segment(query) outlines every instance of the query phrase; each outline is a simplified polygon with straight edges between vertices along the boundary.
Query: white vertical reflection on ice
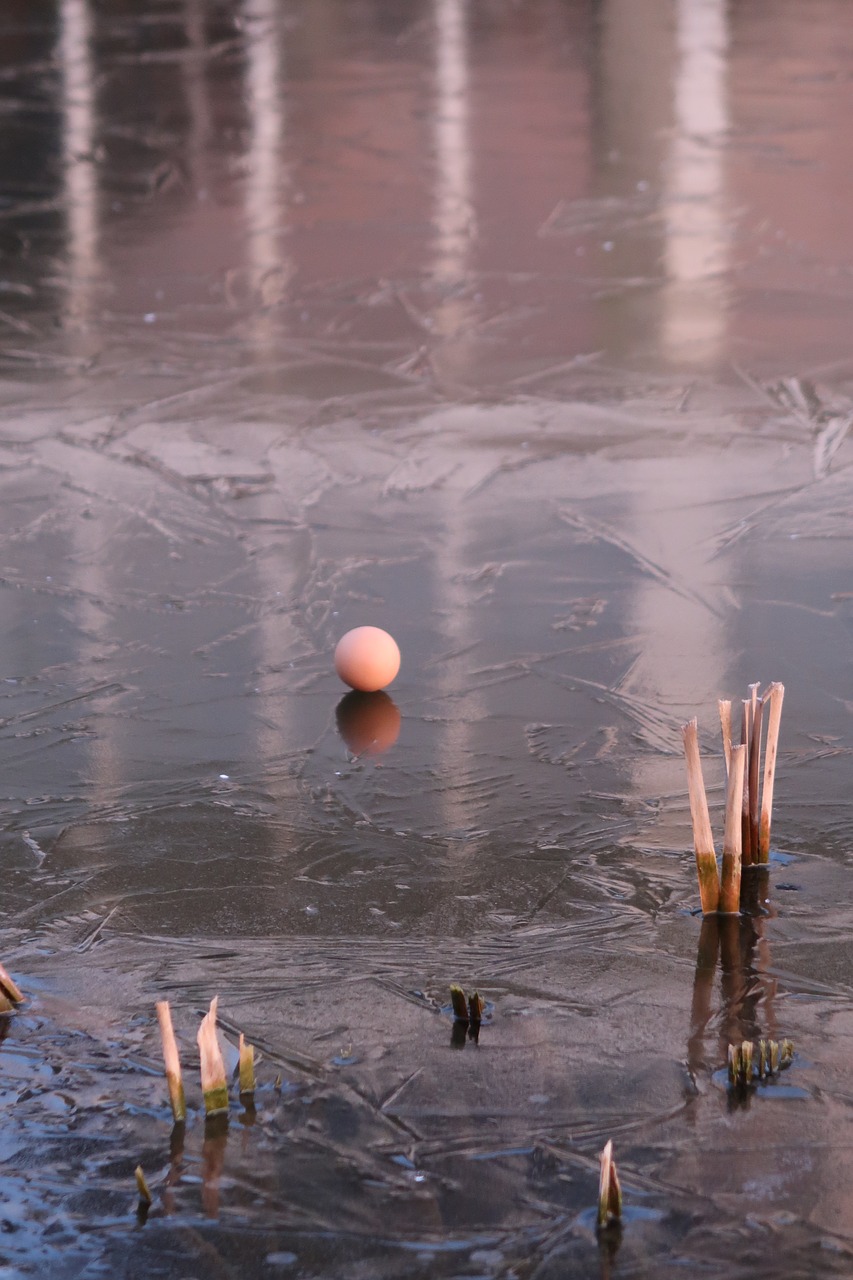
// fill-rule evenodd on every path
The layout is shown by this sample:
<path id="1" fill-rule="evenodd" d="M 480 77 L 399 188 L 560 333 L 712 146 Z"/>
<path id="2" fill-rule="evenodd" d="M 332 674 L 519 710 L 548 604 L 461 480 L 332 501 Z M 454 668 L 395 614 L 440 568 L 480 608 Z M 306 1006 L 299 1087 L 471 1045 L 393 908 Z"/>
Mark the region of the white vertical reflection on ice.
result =
<path id="1" fill-rule="evenodd" d="M 282 7 L 278 0 L 243 0 L 242 13 L 247 37 L 244 87 L 248 126 L 243 192 L 250 319 L 244 336 L 259 363 L 275 355 L 275 342 L 282 329 L 276 324 L 275 309 L 284 299 L 291 266 L 283 252 L 287 174 L 285 170 L 286 116 L 284 101 L 285 66 L 282 48 Z M 299 568 L 291 554 L 276 554 L 269 544 L 256 558 L 261 605 L 255 630 L 258 666 L 256 736 L 259 759 L 270 793 L 279 801 L 293 801 L 293 782 L 284 766 L 291 753 L 304 745 L 303 728 L 294 711 L 300 700 L 288 698 L 288 672 L 294 658 L 305 651 L 305 639 L 295 624 L 290 606 L 299 589 Z M 293 449 L 271 449 L 267 459 L 274 481 L 259 499 L 261 517 L 272 528 L 299 503 L 293 473 Z"/>
<path id="2" fill-rule="evenodd" d="M 284 155 L 286 139 L 286 116 L 283 96 L 284 64 L 281 41 L 281 6 L 277 0 L 244 0 L 243 13 L 247 35 L 245 81 L 249 134 L 244 191 L 244 204 L 250 293 L 253 309 L 251 337 L 261 355 L 274 336 L 272 308 L 283 301 L 290 272 L 289 261 L 283 251 L 284 227 L 284 205 L 287 183 Z"/>
<path id="3" fill-rule="evenodd" d="M 96 98 L 92 16 L 89 0 L 60 0 L 58 58 L 61 70 L 62 156 L 67 237 L 67 274 L 66 317 L 72 326 L 85 327 L 91 318 L 98 267 L 99 230 L 98 186 L 94 152 L 96 128 Z"/>
<path id="4" fill-rule="evenodd" d="M 435 141 L 434 244 L 431 278 L 441 287 L 433 318 L 437 334 L 454 335 L 465 322 L 467 311 L 464 301 L 454 296 L 455 287 L 466 281 L 474 222 L 471 181 L 467 0 L 435 0 Z M 433 669 L 443 720 L 442 733 L 436 743 L 441 809 L 445 830 L 459 835 L 471 829 L 473 814 L 464 797 L 470 793 L 469 777 L 476 755 L 471 742 L 471 727 L 484 713 L 481 697 L 471 693 L 465 680 L 475 638 L 470 622 L 471 608 L 466 552 L 470 539 L 465 498 L 458 485 L 451 483 L 442 486 L 436 509 L 444 512 L 443 527 L 437 535 L 434 563 L 438 612 L 443 621 L 443 637 L 447 652 L 466 654 L 462 661 L 452 658 L 437 663 Z M 464 460 L 460 460 L 459 475 L 465 474 Z"/>
<path id="5" fill-rule="evenodd" d="M 469 246 L 474 230 L 474 214 L 472 206 L 467 11 L 466 0 L 435 0 L 436 51 L 434 132 L 435 166 L 434 217 L 435 237 L 433 276 L 439 283 L 452 286 L 458 283 L 468 267 Z"/>
<path id="6" fill-rule="evenodd" d="M 711 363 L 719 357 L 727 329 L 725 275 L 729 262 L 729 228 L 722 143 L 729 124 L 727 94 L 728 0 L 675 0 L 677 60 L 674 75 L 675 134 L 666 174 L 664 209 L 666 237 L 665 260 L 668 283 L 665 289 L 662 334 L 663 348 L 672 358 Z"/>
<path id="7" fill-rule="evenodd" d="M 97 67 L 94 52 L 94 18 L 90 0 L 60 0 L 58 58 L 61 70 L 63 198 L 67 230 L 65 319 L 70 330 L 92 328 L 99 267 L 100 233 L 98 174 L 94 154 L 98 122 L 96 88 Z M 78 655 L 84 676 L 92 677 L 103 652 L 109 611 L 99 602 L 110 597 L 109 570 L 113 550 L 104 535 L 101 520 L 70 519 L 75 562 L 76 616 L 82 634 Z M 92 785 L 91 802 L 95 811 L 114 804 L 123 776 L 122 750 L 115 739 L 115 717 L 102 716 L 97 733 L 86 743 Z M 105 464 L 95 448 L 90 451 L 90 475 L 93 487 L 98 488 L 98 474 Z"/>

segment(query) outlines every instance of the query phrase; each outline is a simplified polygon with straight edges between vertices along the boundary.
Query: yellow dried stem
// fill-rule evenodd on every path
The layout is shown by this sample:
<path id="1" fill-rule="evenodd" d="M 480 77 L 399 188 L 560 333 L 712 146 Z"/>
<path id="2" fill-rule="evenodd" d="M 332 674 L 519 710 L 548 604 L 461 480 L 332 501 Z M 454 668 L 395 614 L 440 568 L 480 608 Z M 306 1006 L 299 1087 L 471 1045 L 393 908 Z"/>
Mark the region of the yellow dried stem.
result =
<path id="1" fill-rule="evenodd" d="M 741 1045 L 741 1065 L 743 1081 L 746 1085 L 751 1082 L 753 1074 L 753 1060 L 754 1048 L 752 1042 L 744 1040 Z"/>
<path id="2" fill-rule="evenodd" d="M 731 708 L 731 700 L 719 700 L 718 704 L 722 736 L 722 740 L 727 778 L 730 773 L 732 745 Z"/>
<path id="3" fill-rule="evenodd" d="M 186 1106 L 180 1059 L 172 1022 L 169 1001 L 157 1001 L 156 1008 L 162 1041 L 165 1070 L 168 1086 L 173 1117 L 176 1123 L 183 1123 L 186 1118 Z"/>
<path id="4" fill-rule="evenodd" d="M 468 999 L 468 1008 L 470 1021 L 475 1024 L 480 1024 L 485 1006 L 485 1002 L 477 991 Z"/>
<path id="5" fill-rule="evenodd" d="M 605 1227 L 612 1221 L 620 1221 L 622 1211 L 622 1194 L 613 1154 L 613 1142 L 609 1139 L 600 1155 L 600 1172 L 597 1222 L 599 1227 Z"/>
<path id="6" fill-rule="evenodd" d="M 457 984 L 452 984 L 450 988 L 450 993 L 454 1016 L 458 1021 L 469 1022 L 469 1010 L 465 990 Z"/>
<path id="7" fill-rule="evenodd" d="M 687 768 L 689 796 L 701 907 L 703 914 L 714 913 L 718 908 L 720 886 L 698 744 L 698 721 L 694 718 L 681 728 Z"/>
<path id="8" fill-rule="evenodd" d="M 146 1180 L 141 1166 L 137 1166 L 135 1170 L 135 1176 L 136 1184 L 140 1200 L 146 1205 L 150 1205 L 152 1201 L 152 1195 Z"/>
<path id="9" fill-rule="evenodd" d="M 752 731 L 749 755 L 749 798 L 750 844 L 754 864 L 759 863 L 759 786 L 762 720 L 764 703 L 760 700 L 754 700 L 752 708 Z"/>
<path id="10" fill-rule="evenodd" d="M 254 1047 L 246 1042 L 243 1033 L 240 1033 L 239 1042 L 239 1086 L 241 1095 L 249 1095 L 255 1093 L 254 1052 Z"/>
<path id="11" fill-rule="evenodd" d="M 217 1037 L 216 1024 L 218 997 L 213 997 L 208 1012 L 202 1020 L 197 1036 L 197 1041 L 200 1053 L 201 1078 L 206 1114 L 211 1115 L 228 1110 L 228 1094 L 225 1068 Z"/>
<path id="12" fill-rule="evenodd" d="M 722 913 L 737 913 L 740 908 L 741 871 L 742 863 L 742 805 L 745 767 L 746 746 L 740 745 L 731 749 L 731 765 L 727 782 L 725 824 L 719 909 Z"/>
<path id="13" fill-rule="evenodd" d="M 764 775 L 759 828 L 759 845 L 758 860 L 762 863 L 767 863 L 769 859 L 773 798 L 781 716 L 784 697 L 784 685 L 778 682 L 773 682 L 765 694 L 765 700 L 769 700 L 769 712 L 765 753 Z"/>
<path id="14" fill-rule="evenodd" d="M 777 1041 L 769 1040 L 769 1067 L 771 1074 L 777 1074 L 780 1068 L 780 1062 L 779 1045 Z"/>
<path id="15" fill-rule="evenodd" d="M 727 1059 L 728 1057 L 728 1074 L 731 1085 L 738 1085 L 740 1074 L 740 1051 L 738 1046 L 730 1043 L 728 1046 Z"/>
<path id="16" fill-rule="evenodd" d="M 23 1003 L 24 997 L 17 985 L 2 965 L 0 965 L 0 990 L 13 1005 Z"/>
<path id="17" fill-rule="evenodd" d="M 748 782 L 749 774 L 747 758 L 742 803 L 742 859 L 743 865 L 751 865 L 752 861 L 751 838 L 751 831 L 749 819 L 749 791 Z M 741 744 L 747 748 L 747 757 L 751 740 L 751 701 L 747 699 L 742 701 L 741 738 Z"/>

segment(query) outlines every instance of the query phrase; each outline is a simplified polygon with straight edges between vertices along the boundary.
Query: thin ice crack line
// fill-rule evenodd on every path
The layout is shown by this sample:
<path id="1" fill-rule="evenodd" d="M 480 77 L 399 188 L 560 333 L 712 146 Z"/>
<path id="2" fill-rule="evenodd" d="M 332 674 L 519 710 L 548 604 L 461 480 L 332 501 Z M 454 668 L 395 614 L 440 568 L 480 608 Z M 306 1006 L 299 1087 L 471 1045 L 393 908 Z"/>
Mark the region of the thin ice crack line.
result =
<path id="1" fill-rule="evenodd" d="M 619 531 L 565 507 L 558 510 L 559 518 L 568 525 L 611 545 L 631 558 L 639 568 L 668 590 L 695 604 L 699 604 L 716 618 L 723 619 L 724 615 L 718 608 L 703 596 L 678 580 L 673 574 L 647 556 Z"/>

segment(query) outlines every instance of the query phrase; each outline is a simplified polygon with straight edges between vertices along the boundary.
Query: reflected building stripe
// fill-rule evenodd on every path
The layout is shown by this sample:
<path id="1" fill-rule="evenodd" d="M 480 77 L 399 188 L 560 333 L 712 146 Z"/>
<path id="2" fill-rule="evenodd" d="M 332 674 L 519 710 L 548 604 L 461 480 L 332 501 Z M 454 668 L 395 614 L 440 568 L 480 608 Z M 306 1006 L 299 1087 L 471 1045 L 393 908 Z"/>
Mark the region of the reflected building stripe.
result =
<path id="1" fill-rule="evenodd" d="M 625 165 L 616 175 L 623 188 L 626 172 L 634 181 L 662 179 L 662 243 L 655 238 L 650 249 L 662 253 L 666 273 L 658 310 L 648 310 L 669 359 L 690 366 L 719 358 L 726 335 L 725 292 L 719 274 L 726 269 L 728 249 L 721 139 L 728 121 L 726 96 L 728 36 L 725 0 L 612 0 L 607 4 L 600 113 L 607 126 L 602 145 L 615 148 Z M 614 523 L 633 559 L 629 631 L 644 640 L 616 689 L 637 696 L 672 718 L 672 750 L 680 754 L 677 720 L 725 694 L 728 663 L 726 601 L 708 543 L 718 529 L 719 507 L 738 487 L 726 457 L 711 449 L 698 456 L 684 452 L 636 462 L 631 493 Z M 686 793 L 683 763 L 654 751 L 636 752 L 629 768 L 632 786 L 643 797 Z M 647 257 L 630 261 L 637 274 L 652 276 L 657 265 Z M 689 502 L 701 468 L 703 502 Z M 720 779 L 712 764 L 707 781 Z M 650 253 L 647 241 L 638 240 L 644 254 Z M 660 142 L 671 136 L 668 153 Z"/>
<path id="2" fill-rule="evenodd" d="M 244 88 L 248 128 L 243 197 L 248 298 L 252 311 L 244 334 L 251 356 L 259 365 L 279 355 L 282 310 L 292 263 L 284 253 L 288 176 L 285 160 L 287 133 L 285 98 L 286 67 L 282 47 L 282 7 L 277 0 L 244 0 L 242 10 L 246 40 Z M 254 726 L 259 768 L 265 776 L 265 785 L 277 802 L 299 805 L 298 785 L 287 765 L 288 758 L 307 744 L 303 733 L 311 733 L 298 714 L 305 701 L 291 696 L 285 672 L 295 656 L 302 656 L 307 646 L 290 606 L 299 590 L 304 560 L 278 549 L 274 534 L 258 535 L 255 561 L 262 604 L 254 633 L 259 670 Z M 257 499 L 259 518 L 273 531 L 286 514 L 292 518 L 295 513 L 288 499 L 294 489 L 293 453 L 285 439 L 266 456 L 273 482 Z M 270 441 L 280 433 L 269 428 Z"/>
<path id="3" fill-rule="evenodd" d="M 469 246 L 474 230 L 474 216 L 471 195 L 471 153 L 470 149 L 467 16 L 465 0 L 435 0 L 436 55 L 435 82 L 435 146 L 436 150 L 434 208 L 435 246 L 433 274 L 437 280 L 455 284 L 467 269 Z"/>
<path id="4" fill-rule="evenodd" d="M 435 39 L 434 122 L 435 170 L 433 204 L 434 244 L 430 276 L 440 290 L 433 314 L 434 331 L 445 338 L 458 333 L 468 314 L 466 300 L 454 296 L 454 287 L 464 285 L 470 273 L 470 247 L 475 224 L 472 199 L 467 10 L 466 0 L 434 0 Z M 436 694 L 443 717 L 441 734 L 436 737 L 438 801 L 446 833 L 463 834 L 472 827 L 467 785 L 476 756 L 472 744 L 471 726 L 486 712 L 481 698 L 464 687 L 467 664 L 450 660 L 432 666 Z M 461 488 L 448 482 L 436 497 L 436 514 L 443 514 L 442 526 L 437 532 L 433 565 L 435 594 L 448 652 L 469 653 L 477 638 L 471 624 L 471 605 L 465 554 L 471 538 L 466 525 L 467 509 Z M 465 472 L 464 458 L 460 458 L 460 474 Z"/>
<path id="5" fill-rule="evenodd" d="M 277 332 L 272 308 L 283 301 L 292 266 L 283 250 L 286 216 L 285 200 L 289 181 L 285 160 L 286 118 L 283 90 L 285 73 L 281 28 L 282 9 L 277 0 L 244 0 L 243 13 L 247 33 L 245 87 L 249 132 L 244 191 L 244 208 L 250 297 L 253 309 L 250 338 L 257 356 L 263 357 L 266 348 L 272 345 Z"/>
<path id="6" fill-rule="evenodd" d="M 666 283 L 662 321 L 662 347 L 671 359 L 711 364 L 723 354 L 727 331 L 727 288 L 725 276 L 730 260 L 730 229 L 722 145 L 729 123 L 727 88 L 728 27 L 727 0 L 675 0 L 677 63 L 674 70 L 675 134 L 666 174 L 664 203 Z"/>
<path id="7" fill-rule="evenodd" d="M 99 269 L 98 257 L 99 235 L 98 181 L 94 157 L 97 115 L 93 42 L 93 19 L 89 0 L 60 0 L 58 57 L 61 73 L 63 198 L 67 224 L 67 274 L 66 321 L 69 327 L 85 327 L 92 318 L 94 291 Z"/>
<path id="8" fill-rule="evenodd" d="M 463 283 L 470 268 L 470 246 L 476 230 L 472 194 L 467 11 L 467 0 L 435 0 L 435 79 L 434 146 L 435 150 L 433 212 L 434 242 L 430 275 L 440 294 L 433 312 L 434 333 L 440 337 L 464 336 L 461 331 L 471 314 L 470 303 L 454 289 Z M 461 353 L 450 359 L 454 365 Z"/>
<path id="9" fill-rule="evenodd" d="M 66 220 L 66 289 L 63 320 L 73 346 L 81 329 L 92 333 L 97 326 L 96 299 L 100 273 L 100 193 L 94 153 L 98 129 L 97 68 L 94 49 L 95 21 L 91 0 L 61 0 L 58 57 L 61 73 L 63 204 Z M 99 601 L 110 598 L 109 571 L 115 551 L 100 519 L 80 519 L 74 511 L 68 517 L 75 563 L 76 615 L 83 637 L 76 656 L 82 679 L 97 678 L 94 666 L 103 652 L 110 613 Z M 118 797 L 124 774 L 122 751 L 116 739 L 116 718 L 109 716 L 97 717 L 97 732 L 84 744 L 91 774 L 91 804 L 95 813 L 114 804 Z M 90 449 L 90 474 L 94 488 L 98 488 L 98 474 L 103 464 L 96 449 Z"/>

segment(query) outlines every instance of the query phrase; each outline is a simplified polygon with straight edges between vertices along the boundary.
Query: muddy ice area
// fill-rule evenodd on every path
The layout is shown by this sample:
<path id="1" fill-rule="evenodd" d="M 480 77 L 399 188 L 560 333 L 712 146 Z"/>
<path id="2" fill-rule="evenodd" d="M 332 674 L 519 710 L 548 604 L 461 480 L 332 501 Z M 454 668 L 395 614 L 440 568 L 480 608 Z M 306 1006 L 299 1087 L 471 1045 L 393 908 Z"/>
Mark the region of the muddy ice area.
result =
<path id="1" fill-rule="evenodd" d="M 0 957 L 28 998 L 0 1023 L 0 1277 L 267 1277 L 848 1276 L 853 1266 L 850 729 L 853 200 L 853 17 L 845 0 L 727 6 L 722 0 L 487 0 L 55 1 L 7 0 L 0 15 Z M 722 833 L 724 778 L 716 705 L 756 681 L 786 685 L 769 872 L 754 872 L 751 912 L 701 921 L 679 727 L 697 714 L 715 832 Z M 227 1124 L 204 1125 L 195 1034 L 216 994 L 229 1068 L 240 1031 L 257 1049 L 255 1106 L 232 1099 Z M 401 645 L 402 672 L 384 697 L 349 699 L 331 664 L 337 638 L 363 622 L 387 628 Z M 766 1037 L 795 1042 L 791 1068 L 740 1095 L 726 1086 L 727 1045 Z M 186 1072 L 188 1123 L 173 1130 L 154 1005 L 169 999 Z M 612 1138 L 625 1196 L 622 1230 L 595 1235 L 599 1153 Z M 451 982 L 486 999 L 478 1037 L 452 1023 Z M 153 1193 L 148 1214 L 137 1213 L 136 1165 Z"/>

